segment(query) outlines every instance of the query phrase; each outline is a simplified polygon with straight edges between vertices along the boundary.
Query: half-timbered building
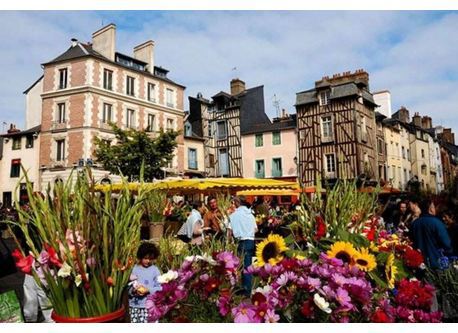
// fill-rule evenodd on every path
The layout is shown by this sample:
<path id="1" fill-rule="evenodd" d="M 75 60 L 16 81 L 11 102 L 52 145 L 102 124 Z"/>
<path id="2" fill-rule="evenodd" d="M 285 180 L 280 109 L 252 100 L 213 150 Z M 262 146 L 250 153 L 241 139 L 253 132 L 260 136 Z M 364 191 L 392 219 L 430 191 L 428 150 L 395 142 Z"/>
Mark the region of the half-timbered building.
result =
<path id="1" fill-rule="evenodd" d="M 329 180 L 362 178 L 369 179 L 377 179 L 378 174 L 377 165 L 376 139 L 375 104 L 373 97 L 369 90 L 369 74 L 363 70 L 358 70 L 353 73 L 347 72 L 329 77 L 324 77 L 315 83 L 315 88 L 297 93 L 296 104 L 298 133 L 299 167 L 299 177 L 305 185 L 313 185 L 318 177 Z"/>
<path id="2" fill-rule="evenodd" d="M 252 127 L 256 124 L 271 124 L 270 120 L 264 110 L 264 101 L 263 86 L 246 89 L 243 81 L 239 79 L 233 79 L 230 84 L 231 89 L 230 93 L 222 91 L 213 96 L 211 101 L 206 100 L 200 95 L 196 98 L 190 98 L 190 126 L 198 132 L 202 132 L 205 139 L 206 161 L 206 170 L 208 176 L 224 177 L 243 177 L 242 146 L 242 135 L 249 132 Z"/>

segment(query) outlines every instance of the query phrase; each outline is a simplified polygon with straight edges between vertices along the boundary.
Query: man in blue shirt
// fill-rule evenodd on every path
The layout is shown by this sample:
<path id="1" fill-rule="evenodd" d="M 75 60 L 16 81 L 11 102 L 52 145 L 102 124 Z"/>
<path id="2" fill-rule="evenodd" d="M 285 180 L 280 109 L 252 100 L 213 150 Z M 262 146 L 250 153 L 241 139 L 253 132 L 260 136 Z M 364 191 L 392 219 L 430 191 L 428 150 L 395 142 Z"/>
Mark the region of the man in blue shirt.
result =
<path id="1" fill-rule="evenodd" d="M 236 210 L 229 216 L 230 224 L 228 229 L 229 237 L 233 236 L 238 243 L 237 251 L 239 256 L 243 256 L 243 267 L 245 269 L 251 265 L 252 259 L 255 255 L 255 244 L 254 239 L 257 228 L 255 218 L 250 209 L 249 210 L 250 205 L 242 195 L 233 199 Z M 250 296 L 251 294 L 252 282 L 252 278 L 251 274 L 242 273 L 242 287 L 243 285 L 245 295 Z"/>
<path id="2" fill-rule="evenodd" d="M 414 246 L 417 249 L 421 250 L 426 264 L 431 268 L 436 269 L 440 267 L 439 263 L 439 259 L 441 256 L 440 250 L 442 250 L 446 253 L 451 253 L 451 241 L 445 226 L 439 219 L 435 217 L 436 211 L 434 203 L 431 199 L 425 199 L 419 206 L 421 213 L 420 217 L 413 222 L 411 230 Z M 411 203 L 416 204 L 417 200 L 412 200 Z"/>

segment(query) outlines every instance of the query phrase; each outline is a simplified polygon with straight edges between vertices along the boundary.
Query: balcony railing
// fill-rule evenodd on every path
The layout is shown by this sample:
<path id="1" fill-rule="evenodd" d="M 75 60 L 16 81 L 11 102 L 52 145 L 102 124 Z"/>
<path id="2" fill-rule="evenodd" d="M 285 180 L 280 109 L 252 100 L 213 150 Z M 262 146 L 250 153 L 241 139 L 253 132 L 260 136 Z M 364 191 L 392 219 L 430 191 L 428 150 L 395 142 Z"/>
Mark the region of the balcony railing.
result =
<path id="1" fill-rule="evenodd" d="M 56 121 L 52 122 L 51 126 L 51 130 L 56 131 L 60 130 L 64 130 L 68 128 L 68 124 L 67 120 L 63 121 Z"/>

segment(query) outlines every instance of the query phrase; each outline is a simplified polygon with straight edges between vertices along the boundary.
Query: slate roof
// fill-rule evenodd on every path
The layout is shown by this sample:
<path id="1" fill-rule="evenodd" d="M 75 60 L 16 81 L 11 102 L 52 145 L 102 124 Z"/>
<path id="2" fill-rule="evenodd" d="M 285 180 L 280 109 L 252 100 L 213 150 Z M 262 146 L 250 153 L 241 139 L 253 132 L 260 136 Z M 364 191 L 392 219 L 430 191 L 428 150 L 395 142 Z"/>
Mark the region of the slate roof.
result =
<path id="1" fill-rule="evenodd" d="M 240 118 L 241 134 L 249 133 L 252 127 L 256 125 L 263 124 L 271 124 L 269 117 L 265 114 L 264 101 L 263 86 L 258 86 L 246 90 L 242 93 L 236 96 L 240 101 L 241 105 L 240 110 Z"/>
<path id="2" fill-rule="evenodd" d="M 41 125 L 39 125 L 23 131 L 19 131 L 10 133 L 7 133 L 0 135 L 0 137 L 9 137 L 22 136 L 30 134 L 33 134 L 41 131 Z"/>
<path id="3" fill-rule="evenodd" d="M 331 86 L 331 93 L 329 99 L 336 99 L 351 96 L 357 95 L 361 91 L 363 99 L 368 102 L 375 106 L 377 105 L 375 102 L 371 93 L 364 89 L 360 89 L 355 82 L 350 82 L 342 84 L 339 85 Z M 317 89 L 312 89 L 306 91 L 300 92 L 296 94 L 296 106 L 308 104 L 317 103 L 318 102 Z"/>
<path id="4" fill-rule="evenodd" d="M 86 44 L 79 42 L 74 46 L 72 46 L 63 53 L 57 57 L 50 61 L 42 64 L 42 66 L 55 63 L 67 61 L 79 58 L 92 56 L 102 60 L 109 63 L 117 65 L 142 74 L 151 77 L 172 83 L 179 86 L 185 88 L 185 86 L 177 83 L 170 79 L 165 76 L 158 76 L 146 71 L 142 71 L 137 69 L 112 60 L 107 58 L 99 53 L 93 49 L 91 44 Z M 116 52 L 121 56 L 133 59 L 139 63 L 146 64 L 146 63 L 123 54 Z M 155 70 L 165 73 L 169 71 L 161 67 L 154 66 Z"/>
<path id="5" fill-rule="evenodd" d="M 295 129 L 297 125 L 296 120 L 297 120 L 296 115 L 297 114 L 292 114 L 288 120 L 275 121 L 270 123 L 271 124 L 262 123 L 264 124 L 254 124 L 250 130 L 245 132 L 244 135 L 250 134 L 263 133 L 291 129 Z"/>

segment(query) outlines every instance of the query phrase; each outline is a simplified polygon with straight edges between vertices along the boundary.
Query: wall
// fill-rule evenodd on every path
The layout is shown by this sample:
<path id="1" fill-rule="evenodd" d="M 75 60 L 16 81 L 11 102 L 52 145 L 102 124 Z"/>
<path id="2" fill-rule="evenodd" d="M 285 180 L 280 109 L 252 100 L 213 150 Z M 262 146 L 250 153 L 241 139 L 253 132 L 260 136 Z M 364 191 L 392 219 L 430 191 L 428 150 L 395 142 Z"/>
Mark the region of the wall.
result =
<path id="1" fill-rule="evenodd" d="M 380 113 L 384 115 L 389 118 L 390 118 L 392 113 L 391 106 L 391 95 L 389 91 L 382 91 L 374 93 L 373 92 L 373 97 L 376 104 L 381 106 L 375 108 L 375 111 Z"/>
<path id="2" fill-rule="evenodd" d="M 33 127 L 37 126 L 41 124 L 42 105 L 41 97 L 41 93 L 43 92 L 43 79 L 41 79 L 32 89 L 27 92 L 26 97 L 26 120 L 25 129 L 29 129 Z"/>
<path id="3" fill-rule="evenodd" d="M 272 158 L 282 158 L 282 177 L 297 177 L 297 168 L 293 158 L 296 157 L 297 141 L 297 137 L 295 129 L 281 130 L 281 145 L 272 145 L 272 132 L 267 132 L 263 133 L 263 147 L 255 147 L 255 134 L 253 134 L 242 136 L 243 177 L 248 178 L 255 178 L 255 161 L 260 159 L 264 160 L 265 170 L 265 178 L 272 178 Z"/>
<path id="4" fill-rule="evenodd" d="M 184 141 L 184 160 L 183 158 L 184 164 L 184 170 L 188 170 L 197 171 L 204 173 L 205 171 L 205 162 L 204 149 L 204 145 L 203 141 L 195 140 L 187 138 L 185 138 Z M 197 170 L 195 169 L 190 169 L 188 163 L 188 149 L 191 148 L 196 149 L 197 153 Z"/>

